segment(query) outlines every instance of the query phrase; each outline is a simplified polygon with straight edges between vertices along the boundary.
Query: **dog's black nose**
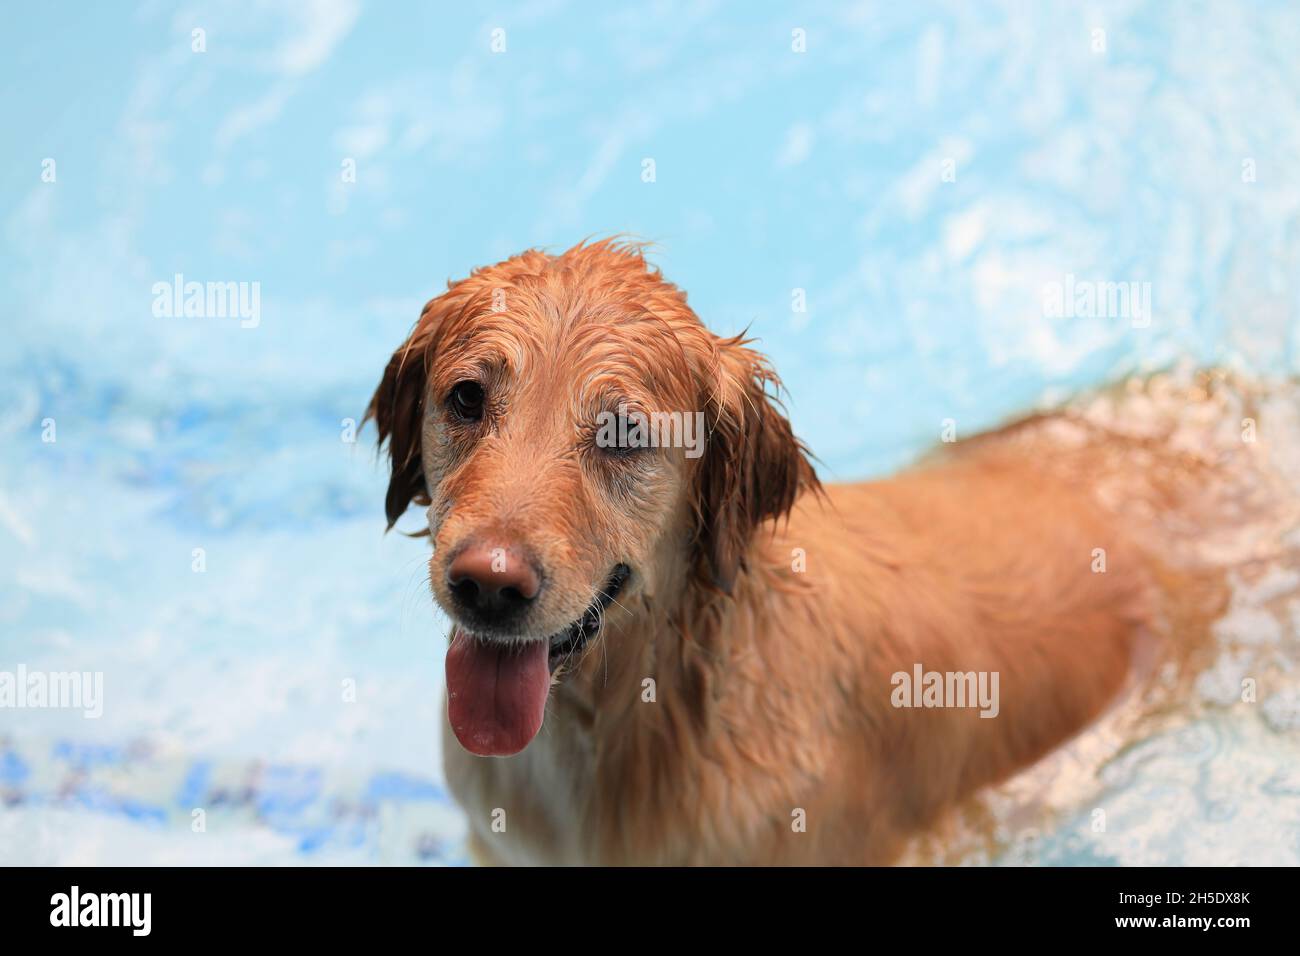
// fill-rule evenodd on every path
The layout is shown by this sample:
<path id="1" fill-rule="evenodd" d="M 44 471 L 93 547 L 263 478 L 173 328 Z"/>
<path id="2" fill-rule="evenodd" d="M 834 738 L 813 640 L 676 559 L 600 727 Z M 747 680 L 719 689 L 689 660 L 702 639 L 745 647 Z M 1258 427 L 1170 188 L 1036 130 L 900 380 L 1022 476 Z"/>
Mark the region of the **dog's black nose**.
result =
<path id="1" fill-rule="evenodd" d="M 447 570 L 447 585 L 453 599 L 460 609 L 479 623 L 491 626 L 505 626 L 522 617 L 536 598 L 541 586 L 541 576 L 535 565 L 516 547 L 499 543 L 471 542 L 454 556 Z"/>

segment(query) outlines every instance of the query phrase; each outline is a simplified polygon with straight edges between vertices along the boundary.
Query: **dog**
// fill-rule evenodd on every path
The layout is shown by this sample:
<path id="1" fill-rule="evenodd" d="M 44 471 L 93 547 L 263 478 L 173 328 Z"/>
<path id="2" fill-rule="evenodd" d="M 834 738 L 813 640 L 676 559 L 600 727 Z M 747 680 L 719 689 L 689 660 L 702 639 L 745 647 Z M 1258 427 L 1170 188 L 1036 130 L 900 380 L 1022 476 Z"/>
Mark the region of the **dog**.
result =
<path id="1" fill-rule="evenodd" d="M 1043 415 L 961 442 L 890 479 L 824 485 L 781 408 L 779 377 L 746 338 L 715 336 L 632 242 L 604 239 L 554 254 L 532 250 L 474 272 L 426 305 L 412 333 L 390 358 L 368 410 L 392 466 L 385 507 L 390 530 L 412 502 L 426 508 L 431 595 L 453 623 L 446 663 L 445 773 L 451 792 L 468 814 L 470 854 L 485 864 L 887 864 L 961 802 L 1039 760 L 1096 720 L 1154 666 L 1177 656 L 1170 634 L 1191 646 L 1225 604 L 1220 575 L 1159 560 L 1167 511 L 1215 508 L 1183 452 L 1155 449 L 1149 435 L 1102 434 L 1082 417 Z M 683 440 L 646 441 L 644 424 L 694 420 L 705 423 L 700 447 Z M 1143 482 L 1106 498 L 1107 484 L 1141 453 Z"/>

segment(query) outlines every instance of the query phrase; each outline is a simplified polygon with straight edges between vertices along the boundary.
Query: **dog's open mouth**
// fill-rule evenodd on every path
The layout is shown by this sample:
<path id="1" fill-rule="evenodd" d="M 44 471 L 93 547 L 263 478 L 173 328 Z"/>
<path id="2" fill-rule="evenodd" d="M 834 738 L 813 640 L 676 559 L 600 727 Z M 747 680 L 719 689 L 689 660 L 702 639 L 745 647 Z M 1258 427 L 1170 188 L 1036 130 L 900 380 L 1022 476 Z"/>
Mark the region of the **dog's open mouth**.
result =
<path id="1" fill-rule="evenodd" d="M 581 617 L 564 630 L 550 638 L 549 668 L 552 673 L 563 664 L 578 657 L 585 648 L 590 639 L 597 634 L 601 626 L 604 612 L 615 599 L 630 577 L 630 570 L 625 564 L 618 564 L 603 587 Z"/>
<path id="2" fill-rule="evenodd" d="M 505 756 L 519 752 L 534 738 L 542 723 L 552 675 L 560 666 L 578 659 L 592 637 L 599 632 L 605 611 L 626 585 L 632 571 L 624 564 L 617 565 L 593 601 L 577 620 L 548 639 L 517 642 L 481 639 L 456 628 L 446 659 L 449 721 L 457 738 L 468 751 L 485 756 Z"/>

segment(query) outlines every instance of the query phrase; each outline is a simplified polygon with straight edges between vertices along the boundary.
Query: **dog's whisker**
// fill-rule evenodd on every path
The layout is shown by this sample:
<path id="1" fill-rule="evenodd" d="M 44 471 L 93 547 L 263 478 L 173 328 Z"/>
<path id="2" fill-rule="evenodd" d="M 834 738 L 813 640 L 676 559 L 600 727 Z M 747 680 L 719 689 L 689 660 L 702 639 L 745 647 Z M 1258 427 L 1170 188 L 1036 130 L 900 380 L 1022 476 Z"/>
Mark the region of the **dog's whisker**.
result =
<path id="1" fill-rule="evenodd" d="M 418 556 L 408 563 L 407 573 L 407 584 L 403 591 L 400 620 L 404 622 L 415 610 L 422 596 L 426 596 L 431 593 L 432 585 L 432 572 L 429 567 L 427 558 Z M 421 567 L 424 573 L 416 577 Z"/>

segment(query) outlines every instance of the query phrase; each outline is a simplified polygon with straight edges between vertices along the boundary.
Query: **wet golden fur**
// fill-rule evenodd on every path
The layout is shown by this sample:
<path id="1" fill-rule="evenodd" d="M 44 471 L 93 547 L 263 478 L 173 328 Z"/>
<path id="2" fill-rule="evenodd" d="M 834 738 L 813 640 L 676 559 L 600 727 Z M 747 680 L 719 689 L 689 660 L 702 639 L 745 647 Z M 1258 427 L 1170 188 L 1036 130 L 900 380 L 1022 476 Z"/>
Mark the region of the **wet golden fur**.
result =
<path id="1" fill-rule="evenodd" d="M 428 508 L 432 594 L 447 611 L 446 554 L 469 535 L 500 531 L 523 541 L 539 558 L 548 576 L 527 636 L 551 634 L 581 613 L 615 561 L 631 565 L 635 577 L 607 615 L 601 635 L 554 685 L 542 731 L 522 753 L 510 758 L 475 757 L 445 733 L 446 780 L 469 817 L 472 850 L 482 862 L 655 864 L 880 863 L 896 860 L 905 842 L 973 792 L 1035 761 L 1094 720 L 1126 685 L 1139 641 L 1156 630 L 1155 569 L 1126 533 L 1125 521 L 1097 502 L 1086 474 L 1067 474 L 1010 442 L 983 440 L 888 480 L 822 487 L 774 397 L 776 375 L 742 339 L 715 337 L 633 246 L 603 241 L 553 256 L 534 250 L 474 273 L 428 304 L 412 334 L 392 357 L 369 410 L 390 453 L 389 526 L 415 501 Z M 656 410 L 704 410 L 711 434 L 701 459 L 663 448 L 630 462 L 606 460 L 591 445 L 591 419 L 618 399 Z M 931 671 L 998 671 L 1001 713 L 987 720 L 974 709 L 896 709 L 890 675 L 919 663 Z M 441 406 L 452 385 L 468 376 L 484 381 L 490 398 L 486 424 L 471 434 Z M 1095 573 L 1096 548 L 1105 550 L 1106 573 Z M 492 829 L 496 809 L 505 810 L 505 832 Z"/>

